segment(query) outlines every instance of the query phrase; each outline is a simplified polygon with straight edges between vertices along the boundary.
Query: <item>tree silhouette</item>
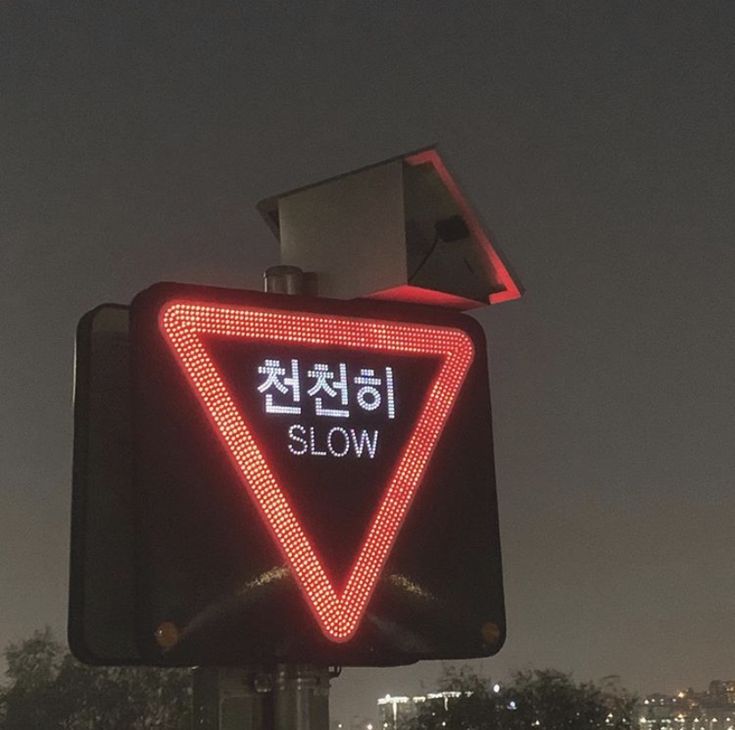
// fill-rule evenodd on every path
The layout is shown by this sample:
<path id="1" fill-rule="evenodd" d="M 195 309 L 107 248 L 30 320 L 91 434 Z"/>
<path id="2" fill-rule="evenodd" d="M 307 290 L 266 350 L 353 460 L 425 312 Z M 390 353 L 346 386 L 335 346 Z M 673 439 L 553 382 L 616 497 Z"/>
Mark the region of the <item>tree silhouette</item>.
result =
<path id="1" fill-rule="evenodd" d="M 123 728 L 134 730 L 188 730 L 191 722 L 191 675 L 189 671 L 118 667 L 91 667 L 82 664 L 72 657 L 53 637 L 48 628 L 17 645 L 10 645 L 5 652 L 8 682 L 0 688 L 0 730 L 119 730 Z"/>
<path id="2" fill-rule="evenodd" d="M 570 675 L 551 669 L 526 671 L 513 674 L 510 682 L 504 685 L 494 684 L 467 668 L 458 670 L 451 667 L 446 670 L 441 682 L 442 689 L 460 693 L 447 702 L 446 708 L 437 708 L 436 703 L 427 703 L 420 707 L 415 718 L 410 721 L 410 730 L 537 730 L 585 730 L 590 729 L 631 730 L 636 699 L 609 680 L 600 685 L 593 683 L 574 683 Z"/>

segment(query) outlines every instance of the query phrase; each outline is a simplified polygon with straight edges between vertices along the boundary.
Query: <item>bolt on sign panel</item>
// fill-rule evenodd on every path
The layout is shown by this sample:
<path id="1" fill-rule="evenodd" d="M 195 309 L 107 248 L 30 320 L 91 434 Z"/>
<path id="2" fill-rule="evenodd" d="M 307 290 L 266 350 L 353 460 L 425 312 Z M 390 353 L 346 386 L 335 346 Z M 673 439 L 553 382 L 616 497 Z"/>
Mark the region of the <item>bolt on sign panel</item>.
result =
<path id="1" fill-rule="evenodd" d="M 480 326 L 468 316 L 426 307 L 361 300 L 344 302 L 161 283 L 138 296 L 131 307 L 131 351 L 133 376 L 135 480 L 139 494 L 139 640 L 146 660 L 162 664 L 239 664 L 257 661 L 303 661 L 349 665 L 398 664 L 422 659 L 486 656 L 499 650 L 505 633 L 485 340 Z"/>

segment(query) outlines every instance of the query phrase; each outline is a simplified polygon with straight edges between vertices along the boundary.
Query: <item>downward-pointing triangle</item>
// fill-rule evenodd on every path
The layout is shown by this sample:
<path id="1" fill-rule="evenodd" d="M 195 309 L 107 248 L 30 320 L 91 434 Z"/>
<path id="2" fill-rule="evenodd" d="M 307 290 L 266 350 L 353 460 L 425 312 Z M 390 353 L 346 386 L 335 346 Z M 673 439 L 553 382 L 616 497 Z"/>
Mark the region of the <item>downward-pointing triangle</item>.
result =
<path id="1" fill-rule="evenodd" d="M 423 477 L 474 356 L 474 344 L 464 331 L 448 327 L 261 308 L 175 300 L 162 307 L 159 317 L 160 328 L 231 459 L 244 487 L 250 494 L 291 569 L 314 616 L 326 637 L 335 642 L 347 642 L 358 628 L 379 577 Z M 261 341 L 433 357 L 440 363 L 413 428 L 391 473 L 341 593 L 337 592 L 314 545 L 257 442 L 248 413 L 242 412 L 204 340 L 211 336 L 247 341 Z"/>

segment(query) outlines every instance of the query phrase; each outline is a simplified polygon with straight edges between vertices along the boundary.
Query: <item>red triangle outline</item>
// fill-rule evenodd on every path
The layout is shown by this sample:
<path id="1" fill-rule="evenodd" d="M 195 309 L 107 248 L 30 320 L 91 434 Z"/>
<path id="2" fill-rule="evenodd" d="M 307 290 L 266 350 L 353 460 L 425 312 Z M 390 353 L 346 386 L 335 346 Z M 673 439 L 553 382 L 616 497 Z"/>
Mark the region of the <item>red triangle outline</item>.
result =
<path id="1" fill-rule="evenodd" d="M 280 310 L 244 305 L 231 305 L 175 299 L 164 304 L 159 311 L 159 327 L 234 464 L 237 471 L 291 569 L 314 616 L 326 638 L 335 642 L 347 642 L 358 628 L 382 570 L 412 502 L 474 356 L 474 342 L 464 330 L 444 326 Z M 261 452 L 249 426 L 200 337 L 206 335 L 372 350 L 439 357 L 441 364 L 418 417 L 352 565 L 342 595 L 337 594 L 316 551 Z"/>

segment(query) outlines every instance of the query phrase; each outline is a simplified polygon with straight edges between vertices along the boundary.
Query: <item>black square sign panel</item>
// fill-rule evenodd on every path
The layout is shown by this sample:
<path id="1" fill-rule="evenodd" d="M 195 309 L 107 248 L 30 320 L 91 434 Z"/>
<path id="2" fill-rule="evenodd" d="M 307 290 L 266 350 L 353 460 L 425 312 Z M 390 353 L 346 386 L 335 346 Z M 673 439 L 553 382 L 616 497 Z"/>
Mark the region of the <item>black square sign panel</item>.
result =
<path id="1" fill-rule="evenodd" d="M 134 402 L 134 482 L 138 498 L 137 593 L 139 643 L 142 654 L 152 663 L 213 665 L 295 661 L 347 665 L 405 664 L 424 658 L 467 658 L 493 654 L 501 647 L 505 632 L 485 339 L 479 325 L 467 316 L 434 308 L 361 300 L 341 301 L 163 284 L 139 294 L 131 308 L 131 348 Z"/>

